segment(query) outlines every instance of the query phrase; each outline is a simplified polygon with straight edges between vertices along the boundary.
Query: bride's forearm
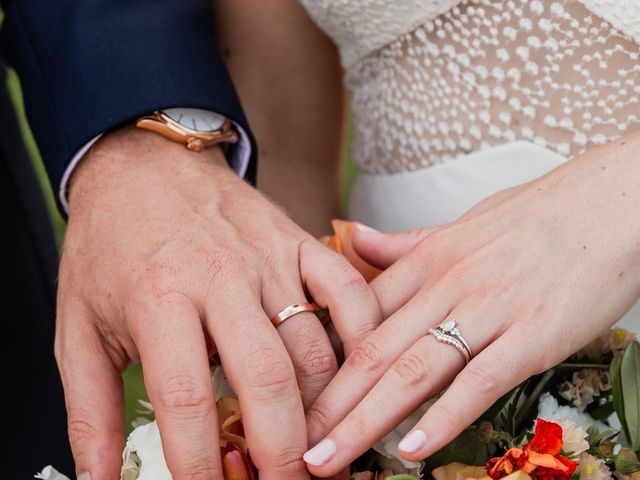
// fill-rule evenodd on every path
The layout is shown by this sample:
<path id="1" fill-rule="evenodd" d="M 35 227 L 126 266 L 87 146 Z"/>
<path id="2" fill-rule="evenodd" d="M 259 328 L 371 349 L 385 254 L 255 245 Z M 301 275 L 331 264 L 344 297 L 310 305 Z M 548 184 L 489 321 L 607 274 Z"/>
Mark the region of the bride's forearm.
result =
<path id="1" fill-rule="evenodd" d="M 640 206 L 640 132 L 636 132 L 604 145 L 592 148 L 572 160 L 559 169 L 557 177 L 559 181 L 575 185 L 576 192 L 583 195 L 574 195 L 574 201 L 583 205 L 585 213 L 592 213 L 591 217 L 592 221 L 600 220 L 606 225 L 623 227 L 628 237 L 640 242 L 640 217 L 638 213 Z M 571 189 L 565 189 L 569 195 Z M 597 214 L 603 215 L 598 219 Z M 553 171 L 550 177 L 554 177 Z"/>
<path id="2" fill-rule="evenodd" d="M 213 2 L 217 21 L 217 42 L 240 96 L 259 146 L 259 188 L 288 210 L 297 223 L 312 233 L 317 235 L 326 234 L 330 219 L 339 214 L 339 171 L 344 129 L 342 73 L 335 47 L 311 21 L 296 0 L 270 2 L 268 7 L 255 0 L 220 0 Z"/>

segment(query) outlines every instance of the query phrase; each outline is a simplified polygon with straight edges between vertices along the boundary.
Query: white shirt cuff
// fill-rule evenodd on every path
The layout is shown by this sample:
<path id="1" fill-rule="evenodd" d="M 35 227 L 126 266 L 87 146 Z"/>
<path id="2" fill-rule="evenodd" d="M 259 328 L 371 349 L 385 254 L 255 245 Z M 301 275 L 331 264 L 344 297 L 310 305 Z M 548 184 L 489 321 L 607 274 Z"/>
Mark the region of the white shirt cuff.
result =
<path id="1" fill-rule="evenodd" d="M 228 160 L 231 167 L 240 177 L 245 177 L 248 168 L 251 154 L 251 144 L 248 136 L 246 132 L 241 126 L 234 122 L 234 124 L 239 134 L 238 142 L 233 149 L 231 156 Z M 64 172 L 59 189 L 59 200 L 66 214 L 68 212 L 68 182 L 76 166 L 94 144 L 101 138 L 103 134 L 99 134 L 82 147 L 74 156 Z"/>

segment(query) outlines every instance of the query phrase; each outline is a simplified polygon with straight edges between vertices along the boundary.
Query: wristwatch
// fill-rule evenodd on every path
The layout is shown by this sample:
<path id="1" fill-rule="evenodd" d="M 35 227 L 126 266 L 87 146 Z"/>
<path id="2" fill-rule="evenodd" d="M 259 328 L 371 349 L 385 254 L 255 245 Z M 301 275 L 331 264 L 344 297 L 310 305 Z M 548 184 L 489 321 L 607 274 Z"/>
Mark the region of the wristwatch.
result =
<path id="1" fill-rule="evenodd" d="M 220 144 L 227 145 L 237 143 L 238 135 L 232 122 L 222 115 L 206 110 L 191 108 L 172 108 L 155 111 L 151 114 L 140 118 L 135 122 L 138 128 L 150 130 L 160 134 L 173 141 L 184 144 L 188 150 L 198 152 L 209 147 Z"/>

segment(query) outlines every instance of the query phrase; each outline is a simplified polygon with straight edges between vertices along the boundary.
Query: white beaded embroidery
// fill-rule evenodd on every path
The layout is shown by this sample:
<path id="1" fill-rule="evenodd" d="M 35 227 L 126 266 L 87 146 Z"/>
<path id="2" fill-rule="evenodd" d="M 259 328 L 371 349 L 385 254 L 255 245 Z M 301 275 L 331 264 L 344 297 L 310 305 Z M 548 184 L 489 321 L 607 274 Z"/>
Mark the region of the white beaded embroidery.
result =
<path id="1" fill-rule="evenodd" d="M 388 43 L 347 65 L 347 84 L 350 89 L 354 131 L 354 160 L 362 170 L 372 173 L 392 173 L 413 170 L 452 159 L 461 154 L 516 140 L 526 140 L 556 151 L 566 157 L 575 156 L 591 146 L 605 143 L 640 128 L 640 46 L 627 36 L 576 0 L 464 0 L 432 20 L 425 21 Z M 370 17 L 350 19 L 353 24 L 376 21 Z M 371 0 L 350 0 L 354 6 L 377 2 Z M 618 0 L 595 0 L 600 8 Z M 327 3 L 344 3 L 340 0 L 321 0 Z M 633 22 L 640 22 L 640 7 Z"/>

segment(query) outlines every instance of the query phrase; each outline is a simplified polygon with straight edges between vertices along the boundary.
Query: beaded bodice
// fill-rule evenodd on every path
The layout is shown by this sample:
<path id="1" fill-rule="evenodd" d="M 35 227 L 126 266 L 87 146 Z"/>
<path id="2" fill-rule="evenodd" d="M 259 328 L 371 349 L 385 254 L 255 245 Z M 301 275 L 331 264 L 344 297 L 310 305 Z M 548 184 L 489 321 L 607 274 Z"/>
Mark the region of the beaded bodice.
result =
<path id="1" fill-rule="evenodd" d="M 301 0 L 310 13 L 339 46 L 350 92 L 354 134 L 353 159 L 364 172 L 391 173 L 415 170 L 494 145 L 525 139 L 571 158 L 593 145 L 605 143 L 640 128 L 640 0 Z"/>

